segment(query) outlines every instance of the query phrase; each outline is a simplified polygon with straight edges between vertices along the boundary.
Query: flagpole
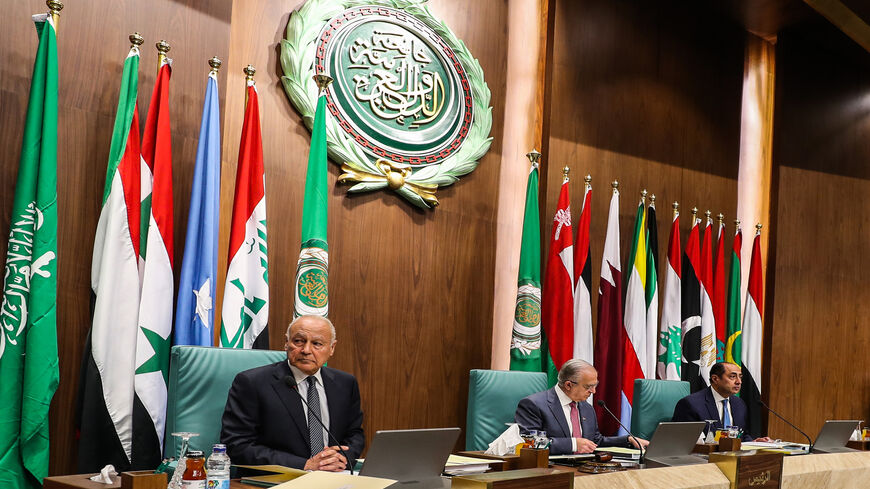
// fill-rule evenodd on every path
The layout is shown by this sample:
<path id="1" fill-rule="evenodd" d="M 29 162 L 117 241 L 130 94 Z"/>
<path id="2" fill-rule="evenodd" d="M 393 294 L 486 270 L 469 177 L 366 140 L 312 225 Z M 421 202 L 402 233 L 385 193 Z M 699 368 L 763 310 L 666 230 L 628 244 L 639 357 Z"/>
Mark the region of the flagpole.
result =
<path id="1" fill-rule="evenodd" d="M 313 78 L 318 88 L 318 96 L 322 95 L 327 88 L 332 82 L 333 78 L 329 76 L 322 73 L 319 73 L 315 75 L 314 74 Z"/>
<path id="2" fill-rule="evenodd" d="M 676 200 L 672 205 L 673 211 L 673 216 L 676 217 L 679 215 L 679 204 Z"/>
<path id="3" fill-rule="evenodd" d="M 541 155 L 542 154 L 535 149 L 533 149 L 529 153 L 525 154 L 535 168 L 539 167 L 539 162 Z"/>
<path id="4" fill-rule="evenodd" d="M 698 211 L 697 207 L 693 207 L 691 211 L 692 218 L 692 222 L 691 227 L 694 227 L 696 224 L 697 215 Z"/>
<path id="5" fill-rule="evenodd" d="M 740 231 L 741 222 L 739 219 L 735 219 L 734 221 L 735 227 L 735 234 Z"/>
<path id="6" fill-rule="evenodd" d="M 208 64 L 211 69 L 209 73 L 210 76 L 213 75 L 216 77 L 222 64 L 222 61 L 216 55 L 208 60 Z"/>
<path id="7" fill-rule="evenodd" d="M 591 184 L 592 178 L 590 174 L 587 174 L 584 178 L 584 186 L 586 191 L 590 190 L 591 188 Z"/>
<path id="8" fill-rule="evenodd" d="M 254 76 L 257 70 L 249 63 L 243 70 L 245 74 L 245 81 L 246 79 L 245 88 L 245 105 L 247 105 L 248 99 L 248 94 L 247 87 L 254 85 Z"/>
<path id="9" fill-rule="evenodd" d="M 63 9 L 64 5 L 61 1 L 55 0 L 47 0 L 46 4 L 49 8 L 49 12 L 55 31 L 55 36 L 57 37 L 58 26 L 59 18 L 60 11 Z"/>
<path id="10" fill-rule="evenodd" d="M 158 52 L 157 63 L 158 61 L 158 72 L 167 58 L 167 54 L 171 48 L 170 44 L 166 40 L 161 40 L 155 44 Z"/>
<path id="11" fill-rule="evenodd" d="M 562 169 L 563 177 L 564 175 L 563 183 L 569 181 L 569 177 L 568 177 L 570 170 L 570 169 L 567 165 Z"/>

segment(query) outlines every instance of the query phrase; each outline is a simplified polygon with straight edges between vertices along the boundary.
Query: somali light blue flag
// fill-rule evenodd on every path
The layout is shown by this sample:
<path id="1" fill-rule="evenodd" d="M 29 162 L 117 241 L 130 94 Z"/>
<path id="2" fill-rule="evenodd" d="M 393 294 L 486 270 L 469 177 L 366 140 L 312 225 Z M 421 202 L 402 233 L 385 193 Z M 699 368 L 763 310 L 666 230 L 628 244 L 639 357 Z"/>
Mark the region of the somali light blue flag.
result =
<path id="1" fill-rule="evenodd" d="M 190 203 L 175 319 L 174 344 L 213 346 L 213 335 L 219 222 L 220 160 L 220 142 L 219 97 L 215 72 L 208 77 L 197 151 Z"/>

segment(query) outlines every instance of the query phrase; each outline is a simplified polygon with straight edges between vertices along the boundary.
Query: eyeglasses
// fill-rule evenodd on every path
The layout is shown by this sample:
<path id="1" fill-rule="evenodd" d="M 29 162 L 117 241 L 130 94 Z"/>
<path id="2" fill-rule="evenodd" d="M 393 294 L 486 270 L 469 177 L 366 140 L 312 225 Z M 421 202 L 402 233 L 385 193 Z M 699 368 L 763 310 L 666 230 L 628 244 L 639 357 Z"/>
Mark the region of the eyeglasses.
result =
<path id="1" fill-rule="evenodd" d="M 597 382 L 593 384 L 581 384 L 578 382 L 571 380 L 567 381 L 565 381 L 581 387 L 585 390 L 588 391 L 594 390 L 600 384 Z"/>

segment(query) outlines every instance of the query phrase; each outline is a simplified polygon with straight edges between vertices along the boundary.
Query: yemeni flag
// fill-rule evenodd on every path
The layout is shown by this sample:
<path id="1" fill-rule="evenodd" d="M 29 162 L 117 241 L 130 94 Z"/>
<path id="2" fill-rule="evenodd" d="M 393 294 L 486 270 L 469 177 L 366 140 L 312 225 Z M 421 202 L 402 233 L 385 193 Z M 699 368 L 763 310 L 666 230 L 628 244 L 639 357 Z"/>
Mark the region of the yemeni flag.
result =
<path id="1" fill-rule="evenodd" d="M 742 232 L 739 221 L 735 221 L 736 225 L 735 234 L 732 250 L 732 257 L 728 289 L 727 339 L 725 348 L 724 361 L 740 365 L 742 360 L 741 321 L 740 289 L 741 285 L 741 264 Z"/>
<path id="2" fill-rule="evenodd" d="M 173 269 L 173 207 L 171 133 L 169 106 L 169 84 L 171 73 L 171 59 L 162 57 L 151 99 L 142 141 L 141 188 L 141 241 L 139 258 L 142 277 L 138 319 L 139 327 L 136 342 L 136 366 L 134 383 L 135 391 L 133 418 L 134 438 L 141 443 L 134 443 L 133 459 L 147 467 L 159 465 L 163 451 L 167 399 L 169 359 L 172 325 L 174 282 Z"/>
<path id="3" fill-rule="evenodd" d="M 541 349 L 545 342 L 542 337 L 541 328 L 541 280 L 540 219 L 538 197 L 538 163 L 534 162 L 530 169 L 527 185 L 518 276 L 518 288 L 512 332 L 512 338 L 510 352 L 510 370 L 541 372 L 546 370 L 543 358 L 549 357 Z"/>
<path id="4" fill-rule="evenodd" d="M 7 246 L 0 340 L 0 449 L 0 487 L 11 489 L 34 489 L 42 487 L 42 479 L 48 475 L 49 455 L 49 407 L 59 380 L 56 325 L 57 265 L 57 177 L 58 63 L 55 27 L 49 14 L 33 15 L 39 41 L 33 69 Z"/>
<path id="5" fill-rule="evenodd" d="M 213 334 L 217 263 L 219 212 L 221 151 L 219 101 L 217 81 L 217 72 L 214 67 L 208 75 L 192 185 L 183 258 L 175 317 L 174 344 L 210 346 L 214 344 Z"/>
<path id="6" fill-rule="evenodd" d="M 646 224 L 647 258 L 646 270 L 647 276 L 645 292 L 646 296 L 646 360 L 648 364 L 643 368 L 646 379 L 655 379 L 656 370 L 658 337 L 659 326 L 658 321 L 658 307 L 659 301 L 657 264 L 658 266 L 658 249 L 655 195 L 652 195 L 647 210 Z"/>
<path id="7" fill-rule="evenodd" d="M 689 382 L 692 392 L 700 390 L 707 386 L 706 381 L 700 377 L 701 341 L 701 303 L 699 229 L 700 220 L 696 216 L 697 209 L 692 210 L 692 227 L 687 242 L 682 262 L 681 287 L 681 302 L 682 356 L 681 379 Z"/>
<path id="8" fill-rule="evenodd" d="M 709 386 L 709 373 L 712 366 L 715 362 L 716 354 L 715 342 L 716 338 L 715 317 L 713 311 L 713 306 L 711 297 L 713 289 L 712 244 L 712 220 L 708 210 L 701 252 L 700 295 L 701 309 L 701 334 L 699 368 L 699 374 L 705 385 Z"/>
<path id="9" fill-rule="evenodd" d="M 573 233 L 571 223 L 569 187 L 569 179 L 566 174 L 563 180 L 553 221 L 547 264 L 544 277 L 543 292 L 542 323 L 548 343 L 549 356 L 547 360 L 547 369 L 550 387 L 558 382 L 558 371 L 566 361 L 570 360 L 573 354 L 574 336 L 573 332 L 574 322 L 573 312 L 574 304 L 573 290 L 574 286 L 573 269 Z"/>
<path id="10" fill-rule="evenodd" d="M 726 285 L 724 259 L 725 235 L 725 226 L 723 220 L 723 214 L 718 214 L 718 226 L 716 255 L 713 270 L 713 288 L 712 301 L 716 330 L 716 362 L 723 362 L 726 336 Z"/>
<path id="11" fill-rule="evenodd" d="M 658 361 L 658 378 L 664 380 L 680 380 L 682 349 L 681 341 L 682 337 L 681 326 L 681 251 L 678 204 L 674 203 L 673 219 L 668 244 L 668 261 L 665 273 L 664 298 L 659 336 Z"/>
<path id="12" fill-rule="evenodd" d="M 230 236 L 227 276 L 224 291 L 220 337 L 220 346 L 230 348 L 251 348 L 268 349 L 269 341 L 267 326 L 269 307 L 265 181 L 259 111 L 258 92 L 251 78 L 247 83 L 247 101 L 241 137 Z"/>
<path id="13" fill-rule="evenodd" d="M 749 410 L 749 423 L 747 430 L 752 436 L 758 436 L 761 432 L 761 413 L 757 402 L 761 399 L 761 356 L 763 325 L 763 282 L 760 243 L 761 225 L 757 224 L 756 233 L 753 243 L 750 267 L 748 292 L 745 305 L 742 329 L 742 367 L 743 379 L 740 394 L 745 401 Z"/>
<path id="14" fill-rule="evenodd" d="M 591 177 L 587 176 L 585 182 L 585 191 L 578 225 L 577 240 L 574 247 L 574 327 L 573 358 L 579 358 L 593 365 L 593 342 L 591 296 L 591 259 L 590 236 L 591 210 Z M 591 404 L 592 396 L 588 400 Z"/>
<path id="15" fill-rule="evenodd" d="M 599 376 L 599 386 L 596 392 L 599 400 L 603 400 L 616 416 L 620 417 L 622 382 L 624 335 L 623 331 L 622 278 L 620 261 L 619 224 L 619 199 L 618 184 L 614 181 L 612 195 L 610 203 L 599 285 L 597 334 L 594 360 Z M 619 425 L 596 404 L 596 412 L 603 435 L 611 435 L 618 431 Z"/>
<path id="16" fill-rule="evenodd" d="M 140 292 L 139 261 L 140 241 L 141 177 L 141 160 L 137 103 L 139 51 L 134 44 L 124 63 L 118 107 L 112 136 L 101 212 L 95 238 L 91 276 L 94 304 L 92 325 L 84 354 L 80 386 L 79 439 L 79 472 L 94 472 L 111 463 L 119 472 L 147 467 L 134 464 L 133 453 L 134 372 L 136 367 L 136 343 L 139 327 L 138 316 Z"/>
<path id="17" fill-rule="evenodd" d="M 631 419 L 634 380 L 644 378 L 648 375 L 643 368 L 649 366 L 646 357 L 647 350 L 646 345 L 646 301 L 645 284 L 647 276 L 646 225 L 645 190 L 638 206 L 634 233 L 627 268 L 630 274 L 626 293 L 624 319 L 625 331 L 623 345 L 622 384 L 620 417 L 623 425 L 629 426 Z"/>
<path id="18" fill-rule="evenodd" d="M 320 89 L 312 130 L 312 136 L 307 168 L 303 208 L 301 238 L 301 248 L 295 277 L 294 318 L 306 315 L 328 316 L 328 256 L 327 233 L 328 212 L 327 197 L 328 192 L 327 177 L 327 148 L 325 122 L 326 90 L 331 78 Z M 316 79 L 323 75 L 314 75 Z"/>

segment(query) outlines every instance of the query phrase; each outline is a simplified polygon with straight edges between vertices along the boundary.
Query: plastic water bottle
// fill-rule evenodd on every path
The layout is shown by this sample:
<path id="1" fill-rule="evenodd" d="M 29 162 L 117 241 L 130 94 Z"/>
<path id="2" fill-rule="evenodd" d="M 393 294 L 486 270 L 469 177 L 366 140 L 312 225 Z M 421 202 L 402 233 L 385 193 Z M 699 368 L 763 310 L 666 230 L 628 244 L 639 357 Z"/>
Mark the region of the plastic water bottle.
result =
<path id="1" fill-rule="evenodd" d="M 207 481 L 207 489 L 229 489 L 230 485 L 230 468 L 231 462 L 229 457 L 226 453 L 226 446 L 223 444 L 215 444 L 213 450 L 212 454 L 208 457 L 206 465 Z"/>

